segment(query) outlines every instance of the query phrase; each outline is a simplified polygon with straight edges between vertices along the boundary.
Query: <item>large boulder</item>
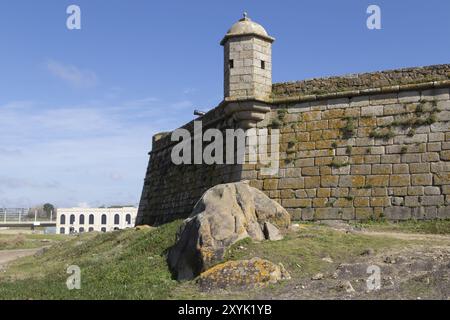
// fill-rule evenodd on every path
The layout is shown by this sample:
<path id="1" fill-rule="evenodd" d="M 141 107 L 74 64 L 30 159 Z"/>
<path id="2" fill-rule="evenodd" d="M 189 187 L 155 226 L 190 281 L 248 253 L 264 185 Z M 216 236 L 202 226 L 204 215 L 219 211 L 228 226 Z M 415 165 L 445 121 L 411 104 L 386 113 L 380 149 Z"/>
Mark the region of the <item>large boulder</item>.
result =
<path id="1" fill-rule="evenodd" d="M 254 240 L 259 241 L 266 239 L 282 239 L 280 230 L 286 230 L 290 224 L 290 215 L 281 205 L 267 197 L 262 191 L 249 186 L 247 181 L 218 185 L 208 190 L 196 204 L 190 217 L 186 219 L 177 234 L 176 244 L 168 252 L 168 265 L 178 280 L 186 280 L 193 279 L 201 273 L 222 260 L 227 248 L 238 241 L 248 237 Z"/>
<path id="2" fill-rule="evenodd" d="M 249 289 L 267 286 L 267 285 L 276 283 L 282 280 L 288 280 L 291 278 L 289 274 L 281 263 L 277 265 L 269 261 L 255 257 L 250 260 L 228 261 L 215 266 L 202 273 L 198 279 L 198 283 L 201 289 L 205 291 L 220 289 L 241 289 Z"/>

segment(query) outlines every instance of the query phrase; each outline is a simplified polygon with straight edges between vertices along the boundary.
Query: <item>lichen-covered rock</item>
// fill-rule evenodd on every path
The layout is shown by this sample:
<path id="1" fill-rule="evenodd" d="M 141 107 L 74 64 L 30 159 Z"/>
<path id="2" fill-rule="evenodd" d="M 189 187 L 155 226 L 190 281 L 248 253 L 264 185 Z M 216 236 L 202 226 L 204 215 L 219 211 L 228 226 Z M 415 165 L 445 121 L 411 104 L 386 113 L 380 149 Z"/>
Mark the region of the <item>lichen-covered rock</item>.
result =
<path id="1" fill-rule="evenodd" d="M 250 260 L 230 261 L 219 264 L 202 273 L 198 279 L 198 283 L 201 289 L 205 291 L 220 289 L 246 289 L 266 286 L 266 285 L 275 283 L 281 280 L 287 280 L 291 278 L 289 274 L 281 263 L 277 265 L 267 260 L 256 258 Z"/>
<path id="2" fill-rule="evenodd" d="M 218 185 L 206 191 L 194 208 L 190 217 L 185 220 L 178 233 L 176 244 L 169 250 L 168 259 L 169 267 L 179 281 L 192 279 L 213 265 L 221 261 L 228 247 L 238 241 L 249 237 L 254 240 L 259 241 L 270 238 L 281 238 L 278 229 L 286 230 L 290 224 L 290 215 L 281 205 L 267 197 L 262 191 L 249 186 L 247 181 Z M 270 224 L 268 233 L 266 223 Z"/>
<path id="3" fill-rule="evenodd" d="M 272 224 L 269 222 L 265 222 L 264 225 L 264 235 L 266 239 L 270 240 L 275 241 L 283 239 L 283 237 L 278 228 L 277 228 Z"/>

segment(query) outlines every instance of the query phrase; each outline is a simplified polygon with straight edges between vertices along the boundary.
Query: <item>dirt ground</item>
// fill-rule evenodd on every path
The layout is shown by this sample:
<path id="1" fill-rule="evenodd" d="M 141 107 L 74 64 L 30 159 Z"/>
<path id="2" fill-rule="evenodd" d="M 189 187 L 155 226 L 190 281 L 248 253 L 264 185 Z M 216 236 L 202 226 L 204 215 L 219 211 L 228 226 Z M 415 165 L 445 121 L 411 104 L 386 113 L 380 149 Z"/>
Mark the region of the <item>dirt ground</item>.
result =
<path id="1" fill-rule="evenodd" d="M 343 263 L 336 264 L 331 259 L 327 259 L 332 271 L 328 273 L 318 274 L 311 278 L 294 280 L 280 290 L 276 295 L 268 296 L 264 293 L 254 298 L 265 299 L 364 299 L 429 299 L 450 300 L 450 235 L 415 234 L 391 232 L 378 232 L 363 230 L 356 230 L 352 228 L 338 225 L 335 229 L 346 232 L 377 236 L 383 236 L 411 241 L 418 244 L 409 245 L 405 248 L 393 249 L 376 254 L 369 249 L 354 260 Z M 368 272 L 379 267 L 379 288 L 377 288 L 375 276 Z"/>
<path id="2" fill-rule="evenodd" d="M 42 249 L 40 248 L 33 248 L 35 249 L 30 249 L 10 250 L 0 250 L 0 271 L 4 269 L 5 269 L 6 265 L 11 262 L 22 257 L 29 256 L 34 254 L 40 250 Z"/>

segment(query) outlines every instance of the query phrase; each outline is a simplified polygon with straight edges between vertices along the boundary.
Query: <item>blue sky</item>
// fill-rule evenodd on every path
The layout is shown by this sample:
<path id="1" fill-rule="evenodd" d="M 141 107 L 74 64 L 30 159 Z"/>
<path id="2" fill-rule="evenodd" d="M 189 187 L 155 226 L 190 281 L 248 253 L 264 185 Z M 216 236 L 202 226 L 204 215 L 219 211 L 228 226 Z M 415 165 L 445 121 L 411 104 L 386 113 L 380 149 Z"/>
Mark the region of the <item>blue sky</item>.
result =
<path id="1" fill-rule="evenodd" d="M 262 24 L 276 40 L 273 47 L 273 81 L 278 82 L 317 77 L 450 62 L 450 2 L 442 0 L 415 1 L 343 0 L 286 1 L 240 0 L 217 1 L 81 0 L 1 0 L 0 10 L 0 206 L 30 206 L 44 202 L 52 202 L 58 206 L 130 204 L 138 204 L 151 143 L 151 136 L 158 131 L 171 130 L 191 119 L 193 108 L 207 110 L 218 104 L 222 98 L 222 48 L 219 43 L 228 28 L 247 10 L 252 19 Z M 371 4 L 380 5 L 382 12 L 382 30 L 371 31 L 366 28 L 366 9 Z M 69 31 L 66 27 L 66 8 L 71 4 L 80 5 L 82 14 L 82 29 Z"/>

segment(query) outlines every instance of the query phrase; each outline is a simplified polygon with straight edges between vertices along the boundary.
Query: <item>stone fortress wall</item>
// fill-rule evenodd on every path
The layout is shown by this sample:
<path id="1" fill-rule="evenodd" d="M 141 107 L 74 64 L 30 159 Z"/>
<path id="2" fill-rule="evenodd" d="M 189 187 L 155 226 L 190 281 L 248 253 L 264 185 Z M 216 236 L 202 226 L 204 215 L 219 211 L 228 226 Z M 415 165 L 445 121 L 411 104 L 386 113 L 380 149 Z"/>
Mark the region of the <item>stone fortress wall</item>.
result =
<path id="1" fill-rule="evenodd" d="M 392 220 L 450 218 L 450 121 L 449 80 L 442 81 L 381 88 L 367 88 L 350 96 L 341 92 L 336 94 L 343 96 L 337 98 L 330 94 L 325 98 L 309 97 L 310 101 L 278 103 L 259 126 L 275 126 L 281 129 L 280 156 L 282 160 L 279 177 L 266 177 L 253 173 L 252 185 L 263 190 L 272 198 L 280 202 L 292 215 L 294 219 L 311 220 L 330 219 L 361 220 L 384 217 Z M 438 66 L 425 69 L 432 74 L 448 70 L 448 66 Z M 415 69 L 421 79 L 424 69 Z M 393 76 L 400 71 L 392 71 Z M 408 69 L 409 73 L 414 74 L 412 69 Z"/>
<path id="2" fill-rule="evenodd" d="M 136 224 L 159 224 L 188 216 L 203 193 L 212 186 L 222 183 L 249 180 L 251 185 L 263 191 L 287 209 L 294 219 L 311 220 L 333 219 L 360 220 L 383 218 L 392 220 L 450 218 L 450 68 L 450 64 L 426 67 L 405 69 L 273 84 L 270 95 L 260 85 L 260 77 L 231 77 L 242 70 L 225 70 L 225 98 L 219 105 L 197 120 L 203 120 L 204 131 L 208 128 L 264 128 L 280 130 L 280 170 L 277 176 L 262 176 L 259 165 L 246 164 L 238 165 L 174 165 L 170 156 L 175 143 L 170 141 L 170 133 L 162 133 L 154 136 Z M 233 26 L 222 42 L 225 49 L 225 68 L 230 68 L 228 51 L 231 43 L 236 57 L 236 38 L 248 42 L 249 35 L 266 41 L 265 54 L 271 69 L 271 43 L 275 40 L 253 25 L 248 30 L 249 19 L 245 18 L 236 24 L 245 24 L 243 32 Z M 235 82 L 240 78 L 247 93 L 239 90 L 239 81 L 231 87 L 240 95 L 227 95 L 231 81 Z M 258 52 L 248 63 L 258 67 Z M 182 127 L 192 131 L 193 121 Z"/>

